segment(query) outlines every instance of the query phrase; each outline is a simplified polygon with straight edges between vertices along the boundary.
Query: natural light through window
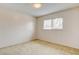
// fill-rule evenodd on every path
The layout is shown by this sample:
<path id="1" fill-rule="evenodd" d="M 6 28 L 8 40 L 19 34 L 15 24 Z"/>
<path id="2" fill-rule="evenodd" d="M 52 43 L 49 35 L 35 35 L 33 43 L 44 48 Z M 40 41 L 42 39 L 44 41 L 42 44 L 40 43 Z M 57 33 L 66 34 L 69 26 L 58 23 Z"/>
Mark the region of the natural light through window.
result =
<path id="1" fill-rule="evenodd" d="M 44 20 L 43 27 L 43 29 L 63 29 L 63 18 L 56 18 L 54 19 Z"/>
<path id="2" fill-rule="evenodd" d="M 43 29 L 52 29 L 52 20 L 51 19 L 49 20 L 44 20 L 44 25 Z"/>
<path id="3" fill-rule="evenodd" d="M 55 18 L 57 19 L 53 19 L 53 27 L 51 28 L 56 29 L 63 29 L 63 18 Z"/>

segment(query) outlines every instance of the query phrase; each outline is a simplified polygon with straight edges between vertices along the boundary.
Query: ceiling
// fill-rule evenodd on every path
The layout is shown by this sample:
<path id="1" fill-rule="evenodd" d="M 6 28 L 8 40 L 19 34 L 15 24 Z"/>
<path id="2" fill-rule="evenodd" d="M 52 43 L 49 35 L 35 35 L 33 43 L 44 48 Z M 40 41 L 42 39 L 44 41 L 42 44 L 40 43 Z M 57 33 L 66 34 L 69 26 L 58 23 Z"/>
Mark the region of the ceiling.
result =
<path id="1" fill-rule="evenodd" d="M 75 3 L 43 3 L 41 8 L 36 9 L 32 7 L 32 3 L 3 3 L 1 4 L 0 5 L 0 6 L 5 8 L 13 10 L 19 12 L 31 15 L 36 17 L 44 15 L 55 12 L 69 8 L 76 7 L 74 6 L 79 6 L 79 4 Z"/>

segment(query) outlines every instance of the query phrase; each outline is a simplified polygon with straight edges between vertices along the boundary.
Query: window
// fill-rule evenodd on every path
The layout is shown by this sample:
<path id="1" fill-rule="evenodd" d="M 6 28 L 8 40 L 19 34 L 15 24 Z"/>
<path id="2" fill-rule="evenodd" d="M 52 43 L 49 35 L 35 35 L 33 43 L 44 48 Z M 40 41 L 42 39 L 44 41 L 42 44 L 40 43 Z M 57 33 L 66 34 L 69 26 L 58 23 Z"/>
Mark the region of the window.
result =
<path id="1" fill-rule="evenodd" d="M 57 19 L 53 19 L 53 27 L 51 28 L 56 29 L 63 29 L 63 18 L 55 18 Z"/>
<path id="2" fill-rule="evenodd" d="M 51 27 L 52 23 L 52 20 L 51 19 L 49 20 L 44 20 L 44 24 L 43 28 L 46 29 L 52 29 L 52 25 Z"/>
<path id="3" fill-rule="evenodd" d="M 44 20 L 43 29 L 63 29 L 63 18 L 56 18 L 54 19 Z"/>

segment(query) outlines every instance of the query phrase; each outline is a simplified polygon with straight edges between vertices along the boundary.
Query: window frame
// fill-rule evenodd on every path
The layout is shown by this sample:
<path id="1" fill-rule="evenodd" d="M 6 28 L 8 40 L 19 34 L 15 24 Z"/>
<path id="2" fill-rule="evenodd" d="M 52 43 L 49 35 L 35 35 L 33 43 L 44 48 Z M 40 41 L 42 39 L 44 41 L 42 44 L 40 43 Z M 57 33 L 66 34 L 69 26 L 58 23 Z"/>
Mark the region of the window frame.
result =
<path id="1" fill-rule="evenodd" d="M 63 18 L 62 17 L 60 18 L 48 19 L 43 21 L 43 29 L 46 30 L 62 30 L 64 25 L 63 24 Z M 52 21 L 50 23 L 50 25 L 51 23 L 50 28 L 45 28 L 45 21 Z M 56 24 L 55 26 L 55 22 L 59 23 L 58 27 L 59 25 L 60 27 L 59 28 L 55 27 L 58 25 Z M 58 20 L 58 21 L 57 22 L 57 20 Z M 60 21 L 59 22 L 59 20 L 60 20 Z M 46 23 L 47 23 L 48 22 L 46 22 Z"/>

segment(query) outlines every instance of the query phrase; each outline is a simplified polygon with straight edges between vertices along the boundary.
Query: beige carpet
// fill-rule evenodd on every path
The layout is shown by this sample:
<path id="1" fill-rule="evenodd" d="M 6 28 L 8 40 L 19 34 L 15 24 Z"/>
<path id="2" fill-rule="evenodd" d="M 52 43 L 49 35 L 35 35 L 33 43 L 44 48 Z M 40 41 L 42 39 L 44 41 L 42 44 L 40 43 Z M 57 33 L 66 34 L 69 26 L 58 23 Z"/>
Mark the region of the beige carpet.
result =
<path id="1" fill-rule="evenodd" d="M 79 50 L 77 49 L 75 49 L 63 46 L 55 44 L 51 44 L 51 43 L 39 40 L 34 40 L 32 41 L 31 41 L 27 43 L 19 44 L 17 45 L 4 48 L 1 48 L 0 50 L 0 54 L 3 55 L 69 55 L 74 54 L 75 56 L 75 54 L 79 55 Z"/>

